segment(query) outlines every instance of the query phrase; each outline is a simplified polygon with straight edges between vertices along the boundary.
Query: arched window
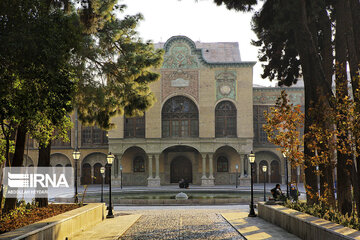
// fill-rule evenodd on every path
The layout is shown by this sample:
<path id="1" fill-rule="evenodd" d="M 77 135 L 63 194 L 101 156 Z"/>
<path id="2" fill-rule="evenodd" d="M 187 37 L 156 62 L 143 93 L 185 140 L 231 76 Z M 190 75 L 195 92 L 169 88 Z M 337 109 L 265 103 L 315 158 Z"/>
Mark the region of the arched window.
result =
<path id="1" fill-rule="evenodd" d="M 145 162 L 143 157 L 142 156 L 138 156 L 134 158 L 133 163 L 133 171 L 136 172 L 145 172 Z"/>
<path id="2" fill-rule="evenodd" d="M 198 137 L 199 132 L 198 127 L 198 110 L 196 105 L 189 99 L 185 97 L 181 96 L 176 96 L 166 101 L 162 109 L 162 137 Z"/>
<path id="3" fill-rule="evenodd" d="M 124 137 L 127 138 L 144 138 L 145 136 L 145 113 L 143 116 L 139 117 L 130 117 L 132 118 L 125 117 L 124 122 L 125 126 L 124 127 Z"/>
<path id="4" fill-rule="evenodd" d="M 237 136 L 236 129 L 236 117 L 237 113 L 235 105 L 232 102 L 228 101 L 223 101 L 219 103 L 218 103 L 215 109 L 215 136 L 218 137 L 235 137 Z"/>
<path id="5" fill-rule="evenodd" d="M 220 156 L 219 158 L 218 156 L 217 163 L 217 172 L 228 172 L 228 159 L 224 156 Z"/>

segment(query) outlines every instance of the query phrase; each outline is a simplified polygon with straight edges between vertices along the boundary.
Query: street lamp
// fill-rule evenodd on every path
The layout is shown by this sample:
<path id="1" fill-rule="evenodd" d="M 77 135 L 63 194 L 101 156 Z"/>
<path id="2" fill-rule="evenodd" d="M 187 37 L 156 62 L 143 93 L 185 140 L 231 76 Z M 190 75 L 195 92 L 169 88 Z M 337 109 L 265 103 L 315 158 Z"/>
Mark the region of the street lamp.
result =
<path id="1" fill-rule="evenodd" d="M 263 173 L 264 171 L 264 201 L 266 201 L 266 179 L 267 165 L 263 165 L 262 168 Z"/>
<path id="2" fill-rule="evenodd" d="M 115 157 L 111 152 L 107 155 L 107 162 L 109 166 L 109 199 L 108 216 L 107 214 L 106 218 L 114 218 L 114 216 L 112 211 L 112 207 L 111 190 L 111 167 Z"/>
<path id="3" fill-rule="evenodd" d="M 255 155 L 252 150 L 251 153 L 249 155 L 249 161 L 251 165 L 251 199 L 250 208 L 250 212 L 248 216 L 249 217 L 256 217 L 255 211 L 254 210 L 253 193 L 253 165 L 255 161 Z"/>
<path id="4" fill-rule="evenodd" d="M 75 185 L 75 194 L 74 199 L 75 203 L 78 203 L 78 199 L 77 182 L 77 174 L 78 170 L 77 172 L 78 161 L 80 158 L 80 153 L 78 149 L 79 148 L 76 148 L 73 153 L 73 157 L 75 165 L 74 171 L 75 171 L 74 175 L 75 179 L 74 183 Z"/>
<path id="5" fill-rule="evenodd" d="M 239 168 L 238 164 L 235 165 L 236 171 L 236 188 L 238 188 L 238 166 Z"/>
<path id="6" fill-rule="evenodd" d="M 123 178 L 122 169 L 123 171 L 122 165 L 120 165 L 120 169 L 121 181 L 121 190 L 122 188 L 123 182 Z"/>
<path id="7" fill-rule="evenodd" d="M 286 186 L 286 197 L 289 198 L 289 192 L 288 177 L 288 161 L 287 159 L 289 151 L 288 149 L 285 149 L 284 153 L 283 151 L 283 156 L 285 159 L 285 170 Z"/>
<path id="8" fill-rule="evenodd" d="M 103 194 L 103 190 L 105 175 L 105 167 L 101 167 L 100 170 L 101 176 L 102 174 L 102 178 L 101 193 L 101 202 L 104 202 Z"/>

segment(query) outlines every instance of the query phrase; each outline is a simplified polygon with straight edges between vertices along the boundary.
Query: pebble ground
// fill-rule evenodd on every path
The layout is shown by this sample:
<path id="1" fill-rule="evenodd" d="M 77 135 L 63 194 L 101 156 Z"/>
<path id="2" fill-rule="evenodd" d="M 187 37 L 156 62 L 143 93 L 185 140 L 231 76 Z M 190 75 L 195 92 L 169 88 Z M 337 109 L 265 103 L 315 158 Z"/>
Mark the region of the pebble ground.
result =
<path id="1" fill-rule="evenodd" d="M 244 239 L 219 213 L 219 209 L 214 208 L 202 209 L 161 209 L 144 210 L 146 209 L 125 211 L 123 210 L 119 213 L 139 213 L 143 214 L 141 218 L 119 239 L 132 240 L 175 239 L 181 239 L 185 240 L 190 239 L 223 239 L 233 240 Z M 234 212 L 234 209 L 230 210 L 222 209 L 221 212 L 225 212 L 229 211 Z"/>

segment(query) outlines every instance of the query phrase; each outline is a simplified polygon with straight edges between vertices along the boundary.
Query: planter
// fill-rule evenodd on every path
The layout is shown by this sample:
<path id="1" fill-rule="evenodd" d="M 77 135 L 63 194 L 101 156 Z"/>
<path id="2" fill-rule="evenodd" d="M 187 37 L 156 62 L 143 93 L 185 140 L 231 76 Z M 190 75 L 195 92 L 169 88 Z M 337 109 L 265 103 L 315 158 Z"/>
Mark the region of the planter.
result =
<path id="1" fill-rule="evenodd" d="M 291 209 L 285 207 L 281 205 L 266 205 L 262 202 L 258 204 L 258 216 L 269 222 L 270 222 L 303 239 L 310 240 L 321 240 L 319 239 L 333 240 L 348 239 L 346 240 L 355 239 L 360 240 L 360 231 L 353 229 L 348 228 L 338 224 L 322 219 Z"/>
<path id="2" fill-rule="evenodd" d="M 82 207 L 63 213 L 53 217 L 49 218 L 43 220 L 18 229 L 0 235 L 0 240 L 11 239 L 22 239 L 30 240 L 41 239 L 51 239 L 58 240 L 70 239 L 75 234 L 104 220 L 105 216 L 105 203 L 90 203 Z"/>

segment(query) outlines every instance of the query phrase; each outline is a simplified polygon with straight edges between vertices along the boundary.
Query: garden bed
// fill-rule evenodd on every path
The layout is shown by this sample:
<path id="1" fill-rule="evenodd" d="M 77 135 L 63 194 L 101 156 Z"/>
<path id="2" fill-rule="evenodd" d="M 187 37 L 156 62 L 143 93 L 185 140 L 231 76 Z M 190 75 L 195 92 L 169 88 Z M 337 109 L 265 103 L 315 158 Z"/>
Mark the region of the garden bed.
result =
<path id="1" fill-rule="evenodd" d="M 0 220 L 0 234 L 14 230 L 22 227 L 42 220 L 48 218 L 52 217 L 77 208 L 80 206 L 76 204 L 50 204 L 46 207 L 39 208 L 29 204 L 27 205 L 21 206 L 7 214 L 2 214 Z"/>
<path id="2" fill-rule="evenodd" d="M 293 209 L 287 208 L 281 205 L 266 205 L 263 203 L 258 203 L 258 216 L 264 219 L 269 222 L 274 224 L 303 239 L 314 240 L 325 239 L 329 240 L 352 239 L 360 239 L 360 231 L 343 226 L 302 212 L 297 211 Z"/>
<path id="3" fill-rule="evenodd" d="M 105 216 L 105 207 L 104 203 L 90 203 L 72 210 L 67 211 L 52 217 L 46 218 L 42 220 L 36 222 L 23 227 L 18 228 L 12 231 L 0 234 L 0 240 L 24 240 L 49 239 L 58 240 L 71 239 L 74 235 L 91 227 L 104 220 Z"/>

